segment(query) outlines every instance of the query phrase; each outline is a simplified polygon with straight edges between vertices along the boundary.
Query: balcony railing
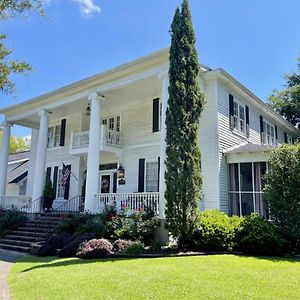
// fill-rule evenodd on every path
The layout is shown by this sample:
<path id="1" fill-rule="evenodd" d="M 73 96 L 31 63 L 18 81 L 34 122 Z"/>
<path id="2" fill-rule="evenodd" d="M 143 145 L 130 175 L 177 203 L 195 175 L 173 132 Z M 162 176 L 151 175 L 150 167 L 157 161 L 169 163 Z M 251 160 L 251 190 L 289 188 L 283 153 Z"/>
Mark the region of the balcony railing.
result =
<path id="1" fill-rule="evenodd" d="M 140 211 L 144 211 L 150 209 L 154 211 L 158 214 L 159 200 L 159 192 L 145 192 L 143 193 L 117 193 L 97 194 L 97 207 L 98 211 L 102 211 L 106 206 L 114 206 L 118 213 L 126 212 L 131 213 Z"/>
<path id="2" fill-rule="evenodd" d="M 121 141 L 120 132 L 115 131 L 107 128 L 106 125 L 101 125 L 101 143 L 107 146 L 115 147 L 120 148 L 121 145 Z M 72 132 L 71 143 L 71 148 L 74 149 L 78 149 L 88 147 L 89 143 L 89 131 L 84 131 L 86 132 Z"/>

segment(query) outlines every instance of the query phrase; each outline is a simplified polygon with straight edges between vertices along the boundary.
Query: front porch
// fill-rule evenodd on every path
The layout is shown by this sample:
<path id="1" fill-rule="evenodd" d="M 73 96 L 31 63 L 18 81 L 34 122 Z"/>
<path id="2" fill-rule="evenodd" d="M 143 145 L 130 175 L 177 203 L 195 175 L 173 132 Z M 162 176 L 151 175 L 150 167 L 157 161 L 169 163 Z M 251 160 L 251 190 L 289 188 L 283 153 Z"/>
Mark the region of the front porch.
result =
<path id="1" fill-rule="evenodd" d="M 100 193 L 95 196 L 94 200 L 96 204 L 96 210 L 92 213 L 96 214 L 101 212 L 108 207 L 115 207 L 117 214 L 124 213 L 131 214 L 137 212 L 141 212 L 149 210 L 153 211 L 157 216 L 159 213 L 159 192 L 144 192 L 142 193 Z M 26 196 L 20 196 L 16 197 L 8 196 L 0 196 L 0 208 L 9 209 L 17 209 L 25 213 L 32 214 L 40 214 L 45 212 L 43 206 L 43 199 L 41 198 L 32 201 L 30 197 Z M 69 200 L 65 200 L 55 204 L 50 212 L 51 214 L 56 213 L 84 212 L 85 198 L 81 196 L 76 196 Z"/>

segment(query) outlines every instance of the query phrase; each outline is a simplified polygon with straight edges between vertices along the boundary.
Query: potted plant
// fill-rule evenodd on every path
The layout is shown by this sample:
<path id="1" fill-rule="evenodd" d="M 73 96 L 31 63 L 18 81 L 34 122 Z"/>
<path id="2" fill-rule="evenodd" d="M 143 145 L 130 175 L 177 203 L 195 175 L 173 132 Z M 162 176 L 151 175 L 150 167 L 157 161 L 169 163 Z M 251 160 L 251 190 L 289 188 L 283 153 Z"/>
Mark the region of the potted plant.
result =
<path id="1" fill-rule="evenodd" d="M 47 180 L 45 184 L 43 196 L 43 205 L 44 209 L 48 211 L 48 210 L 52 209 L 52 205 L 54 200 L 54 193 L 53 186 L 51 180 Z"/>

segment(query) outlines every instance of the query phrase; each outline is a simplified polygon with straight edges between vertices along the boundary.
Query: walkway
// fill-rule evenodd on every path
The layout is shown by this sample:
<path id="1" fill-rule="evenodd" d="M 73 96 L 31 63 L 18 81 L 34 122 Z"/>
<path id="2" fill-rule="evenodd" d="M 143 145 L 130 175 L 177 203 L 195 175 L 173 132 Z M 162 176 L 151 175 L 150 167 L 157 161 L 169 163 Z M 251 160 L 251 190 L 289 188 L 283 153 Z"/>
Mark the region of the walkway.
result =
<path id="1" fill-rule="evenodd" d="M 0 249 L 0 299 L 3 300 L 8 300 L 10 299 L 9 295 L 9 291 L 7 281 L 7 276 L 9 272 L 11 265 L 26 254 L 11 251 L 3 250 Z"/>

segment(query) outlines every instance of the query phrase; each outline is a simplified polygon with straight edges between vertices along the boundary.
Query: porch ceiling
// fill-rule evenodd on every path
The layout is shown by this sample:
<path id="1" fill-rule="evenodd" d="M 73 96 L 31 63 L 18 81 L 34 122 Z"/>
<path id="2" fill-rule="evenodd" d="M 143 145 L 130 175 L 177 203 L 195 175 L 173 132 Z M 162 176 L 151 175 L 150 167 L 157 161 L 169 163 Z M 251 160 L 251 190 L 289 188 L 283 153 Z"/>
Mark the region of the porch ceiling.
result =
<path id="1" fill-rule="evenodd" d="M 153 76 L 138 80 L 122 87 L 113 89 L 103 93 L 105 96 L 105 100 L 102 104 L 102 109 L 105 110 L 109 109 L 110 110 L 114 107 L 118 107 L 121 105 L 126 105 L 130 102 L 159 96 L 161 93 L 161 81 L 156 74 L 155 76 Z M 23 111 L 17 118 L 11 117 L 7 121 L 11 121 L 15 124 L 32 128 L 39 128 L 39 117 L 38 112 L 43 109 L 45 109 L 51 113 L 50 119 L 61 119 L 67 116 L 73 115 L 84 112 L 89 102 L 88 97 L 88 91 L 84 96 L 76 95 L 72 101 L 66 101 L 63 99 L 55 103 L 52 108 L 48 109 L 45 107 L 39 106 L 34 108 L 34 110 Z M 100 87 L 99 90 L 101 92 Z"/>

